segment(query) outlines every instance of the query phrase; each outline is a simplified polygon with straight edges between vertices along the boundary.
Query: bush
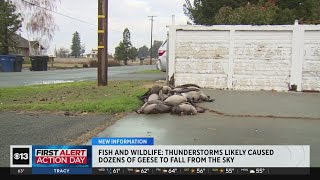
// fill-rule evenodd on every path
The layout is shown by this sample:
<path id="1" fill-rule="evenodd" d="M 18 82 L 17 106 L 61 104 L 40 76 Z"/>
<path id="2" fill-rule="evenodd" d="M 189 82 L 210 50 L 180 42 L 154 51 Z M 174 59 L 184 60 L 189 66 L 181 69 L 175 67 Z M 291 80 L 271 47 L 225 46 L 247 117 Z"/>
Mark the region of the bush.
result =
<path id="1" fill-rule="evenodd" d="M 277 6 L 273 3 L 269 2 L 265 4 L 264 5 L 262 2 L 257 5 L 253 4 L 248 4 L 244 6 L 233 9 L 230 7 L 226 6 L 221 8 L 218 12 L 215 17 L 215 20 L 217 24 L 229 24 L 233 25 L 242 24 L 249 25 L 247 24 L 262 25 L 267 25 L 274 24 L 274 23 L 277 18 L 277 12 L 281 12 L 278 6 Z M 288 15 L 291 14 L 290 10 L 284 15 Z M 287 19 L 283 19 L 283 23 L 284 23 L 288 20 Z"/>
<path id="2" fill-rule="evenodd" d="M 92 60 L 89 62 L 89 66 L 92 67 L 98 67 L 98 61 L 94 60 Z"/>
<path id="3" fill-rule="evenodd" d="M 89 67 L 88 64 L 84 63 L 83 64 L 83 68 L 88 68 Z"/>
<path id="4" fill-rule="evenodd" d="M 108 61 L 108 66 L 110 67 L 117 66 L 121 66 L 121 64 L 117 61 Z"/>
<path id="5" fill-rule="evenodd" d="M 98 67 L 98 61 L 96 60 L 91 60 L 89 63 L 89 65 L 85 63 L 83 63 L 83 68 L 94 67 Z M 108 67 L 121 66 L 121 64 L 117 61 L 108 61 Z"/>

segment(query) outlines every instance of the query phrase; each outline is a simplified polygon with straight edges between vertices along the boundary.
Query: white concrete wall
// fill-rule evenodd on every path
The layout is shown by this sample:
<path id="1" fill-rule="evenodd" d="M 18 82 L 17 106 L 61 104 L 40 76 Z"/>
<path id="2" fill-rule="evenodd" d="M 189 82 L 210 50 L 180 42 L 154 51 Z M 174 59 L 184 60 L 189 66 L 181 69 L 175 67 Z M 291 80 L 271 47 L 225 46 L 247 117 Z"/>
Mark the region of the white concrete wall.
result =
<path id="1" fill-rule="evenodd" d="M 288 31 L 236 31 L 234 43 L 234 66 L 232 84 L 233 82 L 233 89 L 246 90 L 257 90 L 264 89 L 269 90 L 273 89 L 282 90 L 288 90 L 288 86 L 290 79 L 291 55 L 292 43 L 291 45 L 292 37 L 292 32 Z"/>
<path id="2" fill-rule="evenodd" d="M 170 26 L 169 37 L 169 56 L 168 79 L 174 79 L 174 85 L 193 83 L 205 88 L 231 89 L 238 90 L 270 90 L 287 91 L 291 85 L 297 85 L 297 91 L 308 90 L 320 90 L 320 26 L 291 25 L 281 26 L 244 26 Z"/>
<path id="3" fill-rule="evenodd" d="M 207 31 L 203 32 L 195 31 L 177 31 L 176 48 L 176 61 L 175 59 L 176 68 L 175 70 L 176 76 L 175 76 L 177 84 L 182 84 L 185 82 L 194 83 L 204 87 L 211 88 L 217 87 L 218 88 L 222 88 L 227 86 L 228 63 L 229 53 L 229 31 L 218 31 L 214 33 Z"/>
<path id="4" fill-rule="evenodd" d="M 305 51 L 304 59 L 303 63 L 302 80 L 302 89 L 309 90 L 320 90 L 320 38 L 319 31 L 305 31 L 304 47 Z"/>

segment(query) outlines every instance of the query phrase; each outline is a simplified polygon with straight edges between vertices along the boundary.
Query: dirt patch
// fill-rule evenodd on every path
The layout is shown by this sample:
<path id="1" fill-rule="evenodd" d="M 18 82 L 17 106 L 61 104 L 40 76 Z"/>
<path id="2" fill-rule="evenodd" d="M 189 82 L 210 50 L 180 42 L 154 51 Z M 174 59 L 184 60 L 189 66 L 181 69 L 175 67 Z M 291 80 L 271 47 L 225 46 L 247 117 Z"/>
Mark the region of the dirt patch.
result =
<path id="1" fill-rule="evenodd" d="M 54 61 L 54 63 L 67 64 L 78 64 L 87 63 L 93 58 L 55 58 Z"/>

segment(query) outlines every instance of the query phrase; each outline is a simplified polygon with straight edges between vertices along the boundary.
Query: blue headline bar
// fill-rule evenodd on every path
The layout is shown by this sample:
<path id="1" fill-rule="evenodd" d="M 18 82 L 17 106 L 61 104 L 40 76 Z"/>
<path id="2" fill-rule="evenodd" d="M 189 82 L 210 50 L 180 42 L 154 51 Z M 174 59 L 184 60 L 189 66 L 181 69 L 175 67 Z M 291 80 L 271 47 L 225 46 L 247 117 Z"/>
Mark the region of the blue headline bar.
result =
<path id="1" fill-rule="evenodd" d="M 92 174 L 92 168 L 60 168 L 56 167 L 58 168 L 32 168 L 32 174 L 74 174 L 72 175 L 81 174 Z"/>
<path id="2" fill-rule="evenodd" d="M 92 145 L 154 145 L 154 138 L 92 138 Z"/>

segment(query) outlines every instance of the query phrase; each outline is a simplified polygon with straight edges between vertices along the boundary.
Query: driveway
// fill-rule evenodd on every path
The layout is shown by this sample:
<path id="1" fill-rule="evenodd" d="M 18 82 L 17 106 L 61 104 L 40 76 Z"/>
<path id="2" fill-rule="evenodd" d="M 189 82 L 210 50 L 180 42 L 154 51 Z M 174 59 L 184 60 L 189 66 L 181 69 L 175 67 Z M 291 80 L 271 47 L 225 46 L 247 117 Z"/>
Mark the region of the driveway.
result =
<path id="1" fill-rule="evenodd" d="M 320 94 L 291 93 L 257 92 L 223 91 L 203 90 L 208 94 L 217 99 L 212 103 L 204 103 L 199 105 L 211 109 L 211 111 L 193 116 L 179 116 L 167 114 L 151 115 L 139 115 L 134 113 L 119 120 L 113 125 L 109 127 L 99 134 L 98 137 L 154 137 L 155 144 L 160 145 L 264 145 L 310 145 L 311 153 L 311 167 L 320 167 L 320 157 L 318 153 L 320 150 L 320 114 L 319 110 L 320 100 Z M 89 140 L 86 144 L 92 144 Z"/>

